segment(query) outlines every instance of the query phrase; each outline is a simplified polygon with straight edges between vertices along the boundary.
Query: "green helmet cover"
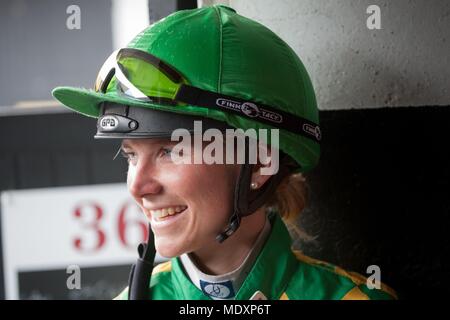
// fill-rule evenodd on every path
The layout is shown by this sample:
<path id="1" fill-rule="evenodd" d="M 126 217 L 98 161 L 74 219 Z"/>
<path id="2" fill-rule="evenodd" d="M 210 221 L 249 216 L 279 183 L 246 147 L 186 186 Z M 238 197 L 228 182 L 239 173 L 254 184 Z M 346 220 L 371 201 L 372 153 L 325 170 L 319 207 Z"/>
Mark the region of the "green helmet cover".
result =
<path id="1" fill-rule="evenodd" d="M 207 90 L 269 105 L 319 124 L 319 117 L 314 90 L 306 69 L 293 49 L 274 33 L 262 24 L 238 14 L 231 8 L 221 5 L 178 11 L 162 19 L 145 29 L 130 42 L 127 47 L 143 50 L 152 54 L 177 69 L 191 85 Z M 98 117 L 100 104 L 105 101 L 178 113 L 197 115 L 223 121 L 236 128 L 246 129 L 271 129 L 275 127 L 233 114 L 218 110 L 189 105 L 181 107 L 176 107 L 137 100 L 117 92 L 114 85 L 105 93 L 99 93 L 89 89 L 68 87 L 58 87 L 53 90 L 52 95 L 66 106 L 87 116 Z M 279 148 L 298 162 L 301 166 L 300 172 L 307 172 L 317 165 L 320 154 L 320 145 L 311 139 L 280 128 L 279 133 Z"/>

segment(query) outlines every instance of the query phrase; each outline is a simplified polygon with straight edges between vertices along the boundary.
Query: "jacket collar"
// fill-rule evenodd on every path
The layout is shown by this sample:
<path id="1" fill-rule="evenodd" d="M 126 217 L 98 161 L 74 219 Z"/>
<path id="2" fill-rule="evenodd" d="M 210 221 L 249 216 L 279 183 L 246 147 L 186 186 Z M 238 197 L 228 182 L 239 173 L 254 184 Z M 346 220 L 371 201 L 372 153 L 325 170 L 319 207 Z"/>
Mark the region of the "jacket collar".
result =
<path id="1" fill-rule="evenodd" d="M 236 300 L 249 300 L 256 291 L 260 291 L 270 300 L 278 300 L 285 290 L 296 269 L 297 260 L 291 250 L 292 241 L 288 231 L 280 216 L 276 212 L 272 212 L 268 215 L 272 225 L 271 232 L 265 244 L 247 278 L 245 279 L 235 297 Z M 175 298 L 178 300 L 212 300 L 193 284 L 185 273 L 180 260 L 177 256 L 176 258 L 172 258 L 172 281 Z"/>

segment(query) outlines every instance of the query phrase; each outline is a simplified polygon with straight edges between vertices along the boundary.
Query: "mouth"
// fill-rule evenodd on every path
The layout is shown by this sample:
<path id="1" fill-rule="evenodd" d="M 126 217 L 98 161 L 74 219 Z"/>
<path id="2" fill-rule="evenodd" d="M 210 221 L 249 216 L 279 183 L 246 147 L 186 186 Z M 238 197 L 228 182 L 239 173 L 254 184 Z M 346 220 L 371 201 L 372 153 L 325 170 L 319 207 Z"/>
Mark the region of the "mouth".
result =
<path id="1" fill-rule="evenodd" d="M 159 209 L 155 210 L 149 210 L 152 219 L 157 222 L 162 221 L 168 220 L 180 214 L 186 210 L 188 206 L 181 205 L 177 205 L 179 206 L 172 206 Z"/>

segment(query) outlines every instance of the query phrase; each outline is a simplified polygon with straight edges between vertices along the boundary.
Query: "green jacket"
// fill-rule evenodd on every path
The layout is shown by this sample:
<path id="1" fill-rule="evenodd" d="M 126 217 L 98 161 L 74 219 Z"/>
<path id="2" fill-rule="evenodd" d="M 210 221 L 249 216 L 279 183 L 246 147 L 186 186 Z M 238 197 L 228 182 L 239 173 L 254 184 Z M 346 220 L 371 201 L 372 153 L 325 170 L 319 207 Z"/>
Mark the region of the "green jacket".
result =
<path id="1" fill-rule="evenodd" d="M 245 280 L 236 295 L 236 300 L 248 300 L 258 289 L 270 300 L 298 300 L 302 299 L 313 300 L 340 300 L 397 299 L 394 291 L 382 283 L 381 289 L 369 289 L 366 284 L 366 278 L 356 273 L 346 271 L 331 264 L 310 258 L 297 251 L 291 250 L 292 240 L 284 223 L 278 214 L 269 216 L 272 226 L 271 232 L 250 273 Z M 158 300 L 212 300 L 193 284 L 185 273 L 178 256 L 167 262 L 159 264 L 154 268 L 151 280 L 151 299 Z M 127 299 L 128 292 L 126 288 L 116 299 Z"/>

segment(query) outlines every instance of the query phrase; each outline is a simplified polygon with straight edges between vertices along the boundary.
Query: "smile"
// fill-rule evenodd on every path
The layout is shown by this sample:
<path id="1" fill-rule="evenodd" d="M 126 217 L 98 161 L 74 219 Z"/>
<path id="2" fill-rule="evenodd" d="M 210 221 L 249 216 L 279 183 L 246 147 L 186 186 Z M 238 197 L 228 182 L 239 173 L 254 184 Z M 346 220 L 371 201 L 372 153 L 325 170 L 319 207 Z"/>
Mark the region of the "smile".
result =
<path id="1" fill-rule="evenodd" d="M 160 209 L 154 210 L 149 210 L 153 219 L 157 221 L 163 220 L 169 216 L 172 216 L 182 212 L 183 211 L 188 207 L 186 206 L 175 206 L 171 207 L 168 207 Z"/>

